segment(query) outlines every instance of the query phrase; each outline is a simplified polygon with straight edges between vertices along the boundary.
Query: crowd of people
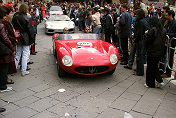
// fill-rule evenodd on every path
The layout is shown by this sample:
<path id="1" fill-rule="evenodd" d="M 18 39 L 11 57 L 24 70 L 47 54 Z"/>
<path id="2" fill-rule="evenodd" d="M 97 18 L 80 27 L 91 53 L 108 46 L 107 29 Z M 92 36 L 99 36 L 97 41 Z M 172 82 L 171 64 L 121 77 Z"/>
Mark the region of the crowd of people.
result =
<path id="1" fill-rule="evenodd" d="M 91 1 L 86 3 L 53 3 L 45 2 L 41 4 L 31 3 L 29 5 L 23 4 L 15 3 L 11 5 L 4 4 L 2 0 L 0 0 L 0 48 L 0 92 L 9 91 L 13 89 L 6 84 L 14 84 L 12 79 L 8 78 L 8 74 L 12 74 L 17 72 L 18 65 L 21 65 L 21 75 L 24 76 L 30 74 L 28 64 L 33 64 L 29 60 L 30 54 L 36 55 L 35 44 L 36 46 L 37 25 L 44 19 L 47 12 L 51 5 L 60 5 L 64 12 L 64 14 L 68 15 L 75 23 L 78 27 L 80 31 L 84 31 L 86 33 L 90 33 L 90 32 L 98 34 L 101 38 L 107 42 L 111 43 L 117 47 L 119 51 L 121 64 L 127 69 L 132 69 L 136 54 L 136 66 L 134 70 L 134 75 L 139 76 L 144 76 L 144 64 L 147 63 L 146 80 L 146 84 L 143 86 L 153 88 L 161 86 L 164 84 L 162 78 L 171 76 L 171 71 L 169 68 L 159 64 L 159 60 L 165 62 L 166 49 L 165 47 L 166 39 L 167 34 L 169 38 L 176 37 L 176 27 L 175 12 L 169 6 L 165 6 L 161 9 L 160 13 L 151 14 L 145 5 L 141 0 L 136 0 L 136 3 L 133 8 L 129 10 L 129 6 L 126 4 L 109 4 L 105 3 L 102 5 L 98 3 Z M 174 50 L 170 50 L 169 65 L 172 69 L 174 54 Z M 176 45 L 176 40 L 170 43 L 173 49 Z M 68 33 L 68 28 L 64 28 L 64 33 Z M 163 74 L 159 69 L 165 70 Z M 0 108 L 1 112 L 5 110 L 4 108 Z"/>

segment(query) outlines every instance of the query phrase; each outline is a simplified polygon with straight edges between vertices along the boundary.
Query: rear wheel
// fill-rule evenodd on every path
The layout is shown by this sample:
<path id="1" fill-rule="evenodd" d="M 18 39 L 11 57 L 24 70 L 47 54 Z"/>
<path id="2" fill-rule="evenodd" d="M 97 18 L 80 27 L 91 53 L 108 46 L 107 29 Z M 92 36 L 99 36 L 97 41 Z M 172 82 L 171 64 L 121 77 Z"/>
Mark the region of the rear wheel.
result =
<path id="1" fill-rule="evenodd" d="M 116 67 L 111 71 L 106 74 L 112 75 L 115 71 L 116 69 Z"/>

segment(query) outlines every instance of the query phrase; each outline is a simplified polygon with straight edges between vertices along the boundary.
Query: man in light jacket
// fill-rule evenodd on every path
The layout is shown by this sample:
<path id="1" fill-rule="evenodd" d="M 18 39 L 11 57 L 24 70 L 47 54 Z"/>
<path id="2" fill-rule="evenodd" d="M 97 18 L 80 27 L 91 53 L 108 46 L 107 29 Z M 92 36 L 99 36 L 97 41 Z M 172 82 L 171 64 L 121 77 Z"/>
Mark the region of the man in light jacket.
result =
<path id="1" fill-rule="evenodd" d="M 95 12 L 92 16 L 92 23 L 93 29 L 93 33 L 97 33 L 100 37 L 101 26 L 100 17 L 100 13 L 98 12 L 98 8 L 96 7 L 95 6 L 94 11 Z"/>

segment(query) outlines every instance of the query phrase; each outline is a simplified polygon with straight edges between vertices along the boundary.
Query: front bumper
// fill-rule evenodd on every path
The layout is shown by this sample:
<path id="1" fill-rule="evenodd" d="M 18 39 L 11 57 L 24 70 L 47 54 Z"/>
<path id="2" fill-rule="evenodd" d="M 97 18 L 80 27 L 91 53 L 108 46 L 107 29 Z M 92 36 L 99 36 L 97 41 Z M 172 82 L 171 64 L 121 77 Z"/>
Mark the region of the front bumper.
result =
<path id="1" fill-rule="evenodd" d="M 110 72 L 111 71 L 116 67 L 118 63 L 114 65 L 113 65 L 109 63 L 105 64 L 103 64 L 93 65 L 92 64 L 90 65 L 78 64 L 70 66 L 72 67 L 67 67 L 61 64 L 61 67 L 67 72 L 72 74 L 85 75 L 96 75 Z"/>

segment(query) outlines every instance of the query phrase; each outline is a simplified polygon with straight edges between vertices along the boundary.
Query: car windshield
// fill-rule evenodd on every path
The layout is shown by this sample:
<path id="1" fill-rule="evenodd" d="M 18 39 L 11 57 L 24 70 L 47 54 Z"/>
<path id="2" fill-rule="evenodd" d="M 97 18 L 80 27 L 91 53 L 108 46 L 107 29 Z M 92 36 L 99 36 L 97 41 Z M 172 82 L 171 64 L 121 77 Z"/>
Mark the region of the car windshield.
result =
<path id="1" fill-rule="evenodd" d="M 56 37 L 56 39 L 63 39 L 61 40 L 70 39 L 99 39 L 99 38 L 98 34 L 86 33 L 79 33 L 77 34 L 61 34 Z"/>
<path id="2" fill-rule="evenodd" d="M 50 9 L 50 11 L 62 11 L 62 8 L 58 6 L 52 6 Z"/>
<path id="3" fill-rule="evenodd" d="M 51 15 L 48 19 L 48 21 L 70 21 L 70 18 L 66 15 Z"/>

